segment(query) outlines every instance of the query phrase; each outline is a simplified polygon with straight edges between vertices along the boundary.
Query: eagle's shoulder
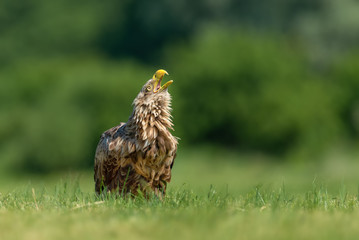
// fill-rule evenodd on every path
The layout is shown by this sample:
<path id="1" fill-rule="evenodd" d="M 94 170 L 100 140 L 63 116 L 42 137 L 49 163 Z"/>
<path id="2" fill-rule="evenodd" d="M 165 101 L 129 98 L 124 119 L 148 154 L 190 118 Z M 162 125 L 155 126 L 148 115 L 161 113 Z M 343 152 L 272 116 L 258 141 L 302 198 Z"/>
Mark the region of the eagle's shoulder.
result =
<path id="1" fill-rule="evenodd" d="M 121 124 L 117 126 L 107 130 L 101 135 L 100 140 L 97 146 L 95 156 L 95 162 L 102 162 L 108 159 L 111 154 L 110 152 L 114 149 L 114 147 L 119 141 L 124 140 L 125 136 L 125 132 L 124 128 L 126 124 L 125 123 L 121 123 Z"/>
<path id="2" fill-rule="evenodd" d="M 113 127 L 105 131 L 101 136 L 101 140 L 106 138 L 110 138 L 114 139 L 119 137 L 123 137 L 125 133 L 125 131 L 124 129 L 126 125 L 126 123 L 122 122 L 121 121 L 120 125 Z"/>

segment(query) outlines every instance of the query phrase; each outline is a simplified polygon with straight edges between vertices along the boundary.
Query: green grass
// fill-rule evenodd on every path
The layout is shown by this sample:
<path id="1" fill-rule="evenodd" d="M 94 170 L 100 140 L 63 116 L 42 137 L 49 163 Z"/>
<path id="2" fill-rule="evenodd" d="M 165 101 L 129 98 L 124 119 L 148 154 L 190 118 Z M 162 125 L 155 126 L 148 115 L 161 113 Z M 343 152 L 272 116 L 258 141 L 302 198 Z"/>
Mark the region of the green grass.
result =
<path id="1" fill-rule="evenodd" d="M 124 199 L 112 195 L 97 197 L 93 191 L 92 172 L 70 173 L 42 176 L 1 176 L 0 191 L 0 239 L 133 239 L 343 239 L 357 239 L 359 232 L 359 210 L 358 191 L 359 177 L 356 173 L 359 164 L 342 154 L 334 154 L 317 164 L 300 163 L 282 164 L 270 164 L 261 156 L 245 156 L 225 151 L 203 149 L 199 151 L 184 151 L 177 159 L 173 173 L 173 181 L 169 186 L 168 194 L 162 201 L 154 197 L 147 201 L 140 197 L 133 199 Z"/>

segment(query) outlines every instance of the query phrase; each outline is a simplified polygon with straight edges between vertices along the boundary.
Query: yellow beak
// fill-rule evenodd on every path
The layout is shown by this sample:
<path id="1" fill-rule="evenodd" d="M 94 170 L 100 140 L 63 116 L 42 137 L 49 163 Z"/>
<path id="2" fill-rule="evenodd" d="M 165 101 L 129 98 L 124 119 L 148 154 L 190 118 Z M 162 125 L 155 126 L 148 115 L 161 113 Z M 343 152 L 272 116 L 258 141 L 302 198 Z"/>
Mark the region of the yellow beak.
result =
<path id="1" fill-rule="evenodd" d="M 159 70 L 157 70 L 155 74 L 154 73 L 153 78 L 155 81 L 153 89 L 153 92 L 156 93 L 160 91 L 162 91 L 168 88 L 173 82 L 173 80 L 171 80 L 167 82 L 162 86 L 161 85 L 161 81 L 164 76 L 165 75 L 169 75 L 166 70 L 161 69 Z"/>

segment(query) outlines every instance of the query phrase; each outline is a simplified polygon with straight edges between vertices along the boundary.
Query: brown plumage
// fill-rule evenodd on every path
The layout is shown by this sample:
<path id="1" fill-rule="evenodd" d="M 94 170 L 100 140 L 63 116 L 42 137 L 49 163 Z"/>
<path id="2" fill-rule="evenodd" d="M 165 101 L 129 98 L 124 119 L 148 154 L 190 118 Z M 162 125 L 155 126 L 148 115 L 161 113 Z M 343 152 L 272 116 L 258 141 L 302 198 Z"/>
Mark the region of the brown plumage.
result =
<path id="1" fill-rule="evenodd" d="M 123 123 L 104 132 L 101 137 L 96 150 L 94 171 L 95 189 L 98 194 L 104 191 L 117 191 L 121 194 L 129 194 L 136 195 L 140 191 L 147 195 L 152 191 L 157 195 L 161 195 L 165 193 L 167 184 L 171 179 L 171 170 L 176 156 L 177 146 L 177 138 L 170 133 L 169 129 L 173 130 L 170 111 L 171 97 L 168 91 L 168 86 L 173 82 L 172 80 L 161 86 L 161 81 L 163 77 L 167 72 L 163 70 L 158 70 L 153 76 L 143 87 L 133 102 L 133 111 L 127 122 Z"/>

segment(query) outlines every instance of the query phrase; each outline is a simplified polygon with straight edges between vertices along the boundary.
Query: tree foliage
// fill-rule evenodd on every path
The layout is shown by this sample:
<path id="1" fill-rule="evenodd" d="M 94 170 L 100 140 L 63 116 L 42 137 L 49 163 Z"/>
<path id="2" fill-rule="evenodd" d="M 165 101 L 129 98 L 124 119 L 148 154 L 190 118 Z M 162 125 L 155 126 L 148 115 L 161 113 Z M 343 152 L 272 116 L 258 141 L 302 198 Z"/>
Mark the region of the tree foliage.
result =
<path id="1" fill-rule="evenodd" d="M 305 151 L 314 152 L 323 150 L 343 140 L 355 145 L 359 139 L 359 59 L 359 55 L 356 43 L 359 37 L 356 10 L 359 6 L 356 0 L 346 0 L 338 5 L 333 1 L 316 0 L 224 1 L 201 0 L 197 1 L 176 1 L 162 0 L 155 2 L 129 0 L 100 2 L 95 0 L 85 1 L 5 0 L 0 2 L 0 108 L 0 167 L 33 171 L 45 171 L 92 166 L 93 154 L 100 134 L 105 130 L 127 119 L 131 112 L 131 103 L 142 85 L 159 68 L 167 69 L 175 83 L 169 88 L 173 95 L 175 134 L 181 138 L 181 146 L 209 143 L 249 151 L 257 151 L 275 154 L 289 154 Z"/>

